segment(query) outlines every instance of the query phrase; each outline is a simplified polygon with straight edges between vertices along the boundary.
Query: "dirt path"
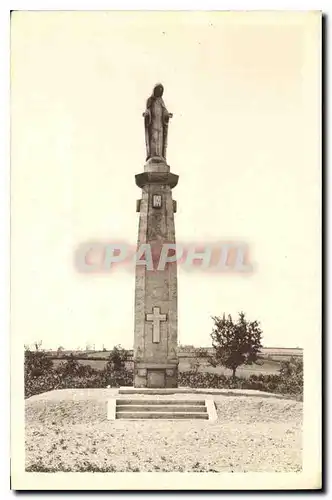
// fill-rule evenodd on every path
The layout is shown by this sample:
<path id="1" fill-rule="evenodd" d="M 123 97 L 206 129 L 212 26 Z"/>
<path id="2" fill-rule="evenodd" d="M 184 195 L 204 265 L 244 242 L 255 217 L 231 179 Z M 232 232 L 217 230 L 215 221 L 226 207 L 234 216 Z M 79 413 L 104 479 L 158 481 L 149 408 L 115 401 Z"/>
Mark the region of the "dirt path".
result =
<path id="1" fill-rule="evenodd" d="M 201 421 L 106 421 L 106 404 L 109 397 L 116 394 L 116 390 L 82 390 L 51 391 L 26 400 L 26 468 L 31 471 L 102 471 L 106 472 L 145 471 L 234 472 L 295 472 L 301 470 L 302 450 L 302 402 L 287 400 L 242 396 L 215 396 L 218 418 L 217 422 Z M 172 397 L 189 398 L 198 396 L 180 394 Z"/>

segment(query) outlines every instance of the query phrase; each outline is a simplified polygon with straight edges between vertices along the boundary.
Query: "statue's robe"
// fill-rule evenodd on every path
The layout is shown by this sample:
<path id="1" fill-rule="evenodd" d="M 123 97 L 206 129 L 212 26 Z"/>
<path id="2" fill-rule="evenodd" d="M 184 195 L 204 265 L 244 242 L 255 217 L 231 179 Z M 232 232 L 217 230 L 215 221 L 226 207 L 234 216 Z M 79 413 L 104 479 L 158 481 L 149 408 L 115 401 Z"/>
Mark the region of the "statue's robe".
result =
<path id="1" fill-rule="evenodd" d="M 154 157 L 159 157 L 165 159 L 166 155 L 167 137 L 169 114 L 161 97 L 157 97 L 151 96 L 147 101 L 145 116 L 145 131 L 146 137 L 147 159 Z"/>

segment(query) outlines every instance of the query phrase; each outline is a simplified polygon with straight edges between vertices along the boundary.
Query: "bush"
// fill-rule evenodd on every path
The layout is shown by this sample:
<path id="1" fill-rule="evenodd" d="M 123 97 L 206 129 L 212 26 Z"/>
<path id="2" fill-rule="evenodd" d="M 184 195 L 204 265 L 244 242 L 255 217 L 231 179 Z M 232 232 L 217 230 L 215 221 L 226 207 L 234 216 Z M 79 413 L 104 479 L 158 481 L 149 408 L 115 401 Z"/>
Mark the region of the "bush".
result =
<path id="1" fill-rule="evenodd" d="M 108 362 L 104 370 L 95 370 L 89 365 L 80 364 L 73 354 L 72 354 L 55 369 L 52 361 L 44 351 L 35 351 L 25 350 L 25 398 L 29 397 L 33 395 L 57 389 L 74 388 L 104 388 L 108 386 L 115 387 L 133 385 L 133 371 L 125 368 L 126 353 L 121 347 L 117 346 L 112 351 Z"/>
<path id="2" fill-rule="evenodd" d="M 124 349 L 119 345 L 114 347 L 110 353 L 108 361 L 107 360 L 106 370 L 110 372 L 121 372 L 126 369 L 125 368 L 125 364 L 128 359 L 128 354 L 126 350 Z"/>
<path id="3" fill-rule="evenodd" d="M 44 351 L 40 351 L 36 342 L 36 350 L 32 351 L 28 348 L 25 349 L 24 358 L 24 369 L 25 391 L 25 397 L 29 397 L 32 395 L 37 394 L 56 388 L 58 383 L 58 379 L 53 370 L 53 364 L 51 360 Z"/>
<path id="4" fill-rule="evenodd" d="M 114 347 L 110 353 L 109 358 L 105 367 L 104 372 L 105 384 L 114 387 L 133 385 L 133 372 L 126 368 L 126 362 L 128 359 L 128 352 L 119 345 Z"/>
<path id="5" fill-rule="evenodd" d="M 37 349 L 35 351 L 31 351 L 29 348 L 25 350 L 25 358 L 24 363 L 25 375 L 32 377 L 38 377 L 48 372 L 52 369 L 53 364 L 51 359 L 47 355 L 44 351 L 41 351 Z"/>
<path id="6" fill-rule="evenodd" d="M 220 375 L 206 372 L 204 373 L 191 371 L 179 373 L 179 385 L 185 387 L 200 388 L 231 389 L 243 389 L 258 390 L 266 392 L 271 392 L 279 394 L 303 396 L 303 383 L 300 383 L 301 375 L 298 375 L 299 378 L 289 377 L 285 377 L 284 374 L 268 375 L 262 374 L 252 375 L 248 378 L 242 377 L 233 377 L 222 374 Z"/>
<path id="7" fill-rule="evenodd" d="M 25 397 L 56 389 L 75 388 L 100 388 L 126 386 L 133 386 L 133 370 L 125 369 L 123 353 L 117 347 L 104 370 L 95 370 L 89 365 L 81 365 L 73 355 L 55 369 L 52 362 L 44 351 L 35 351 L 25 350 Z M 301 359 L 293 358 L 282 363 L 279 374 L 274 375 L 254 374 L 248 378 L 240 377 L 234 377 L 206 372 L 191 371 L 179 373 L 179 386 L 195 388 L 240 389 L 251 389 L 301 397 L 303 393 L 303 363 Z M 119 363 L 113 361 L 118 358 Z"/>
<path id="8" fill-rule="evenodd" d="M 303 394 L 303 358 L 298 358 L 292 357 L 287 361 L 283 361 L 279 372 L 281 380 L 286 390 L 291 394 Z"/>
<path id="9" fill-rule="evenodd" d="M 53 372 L 49 373 L 45 373 L 41 376 L 37 377 L 30 376 L 25 373 L 25 397 L 27 398 L 37 394 L 60 388 L 62 380 Z"/>
<path id="10" fill-rule="evenodd" d="M 58 367 L 54 369 L 59 376 L 66 377 L 76 376 L 77 377 L 89 377 L 93 375 L 96 371 L 89 365 L 83 365 L 75 358 L 72 353 L 67 360 L 59 365 Z"/>

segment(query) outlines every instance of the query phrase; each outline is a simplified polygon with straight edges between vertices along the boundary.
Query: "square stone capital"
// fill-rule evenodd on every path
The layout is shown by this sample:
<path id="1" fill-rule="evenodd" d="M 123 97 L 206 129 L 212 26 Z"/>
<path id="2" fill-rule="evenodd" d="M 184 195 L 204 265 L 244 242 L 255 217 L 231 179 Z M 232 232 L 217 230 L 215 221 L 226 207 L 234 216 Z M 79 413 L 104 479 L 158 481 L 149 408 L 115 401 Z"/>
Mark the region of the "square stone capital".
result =
<path id="1" fill-rule="evenodd" d="M 172 173 L 164 172 L 146 172 L 139 174 L 135 175 L 136 185 L 141 188 L 149 184 L 154 184 L 169 185 L 172 189 L 177 185 L 179 176 Z"/>
<path id="2" fill-rule="evenodd" d="M 139 368 L 138 371 L 138 376 L 143 377 L 145 377 L 147 374 L 147 369 L 145 368 Z"/>

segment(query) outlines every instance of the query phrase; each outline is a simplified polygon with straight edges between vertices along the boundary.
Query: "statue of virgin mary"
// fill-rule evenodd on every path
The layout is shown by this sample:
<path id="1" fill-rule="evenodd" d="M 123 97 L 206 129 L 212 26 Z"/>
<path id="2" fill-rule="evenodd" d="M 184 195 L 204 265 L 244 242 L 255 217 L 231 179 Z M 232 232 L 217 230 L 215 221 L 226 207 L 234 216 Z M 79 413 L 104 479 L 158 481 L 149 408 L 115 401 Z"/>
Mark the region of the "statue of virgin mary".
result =
<path id="1" fill-rule="evenodd" d="M 166 161 L 166 152 L 167 144 L 168 126 L 169 120 L 173 115 L 167 110 L 162 97 L 164 89 L 161 83 L 155 85 L 152 95 L 147 99 L 146 110 L 143 114 L 145 127 L 145 132 L 147 155 L 146 161 L 153 158 Z"/>

